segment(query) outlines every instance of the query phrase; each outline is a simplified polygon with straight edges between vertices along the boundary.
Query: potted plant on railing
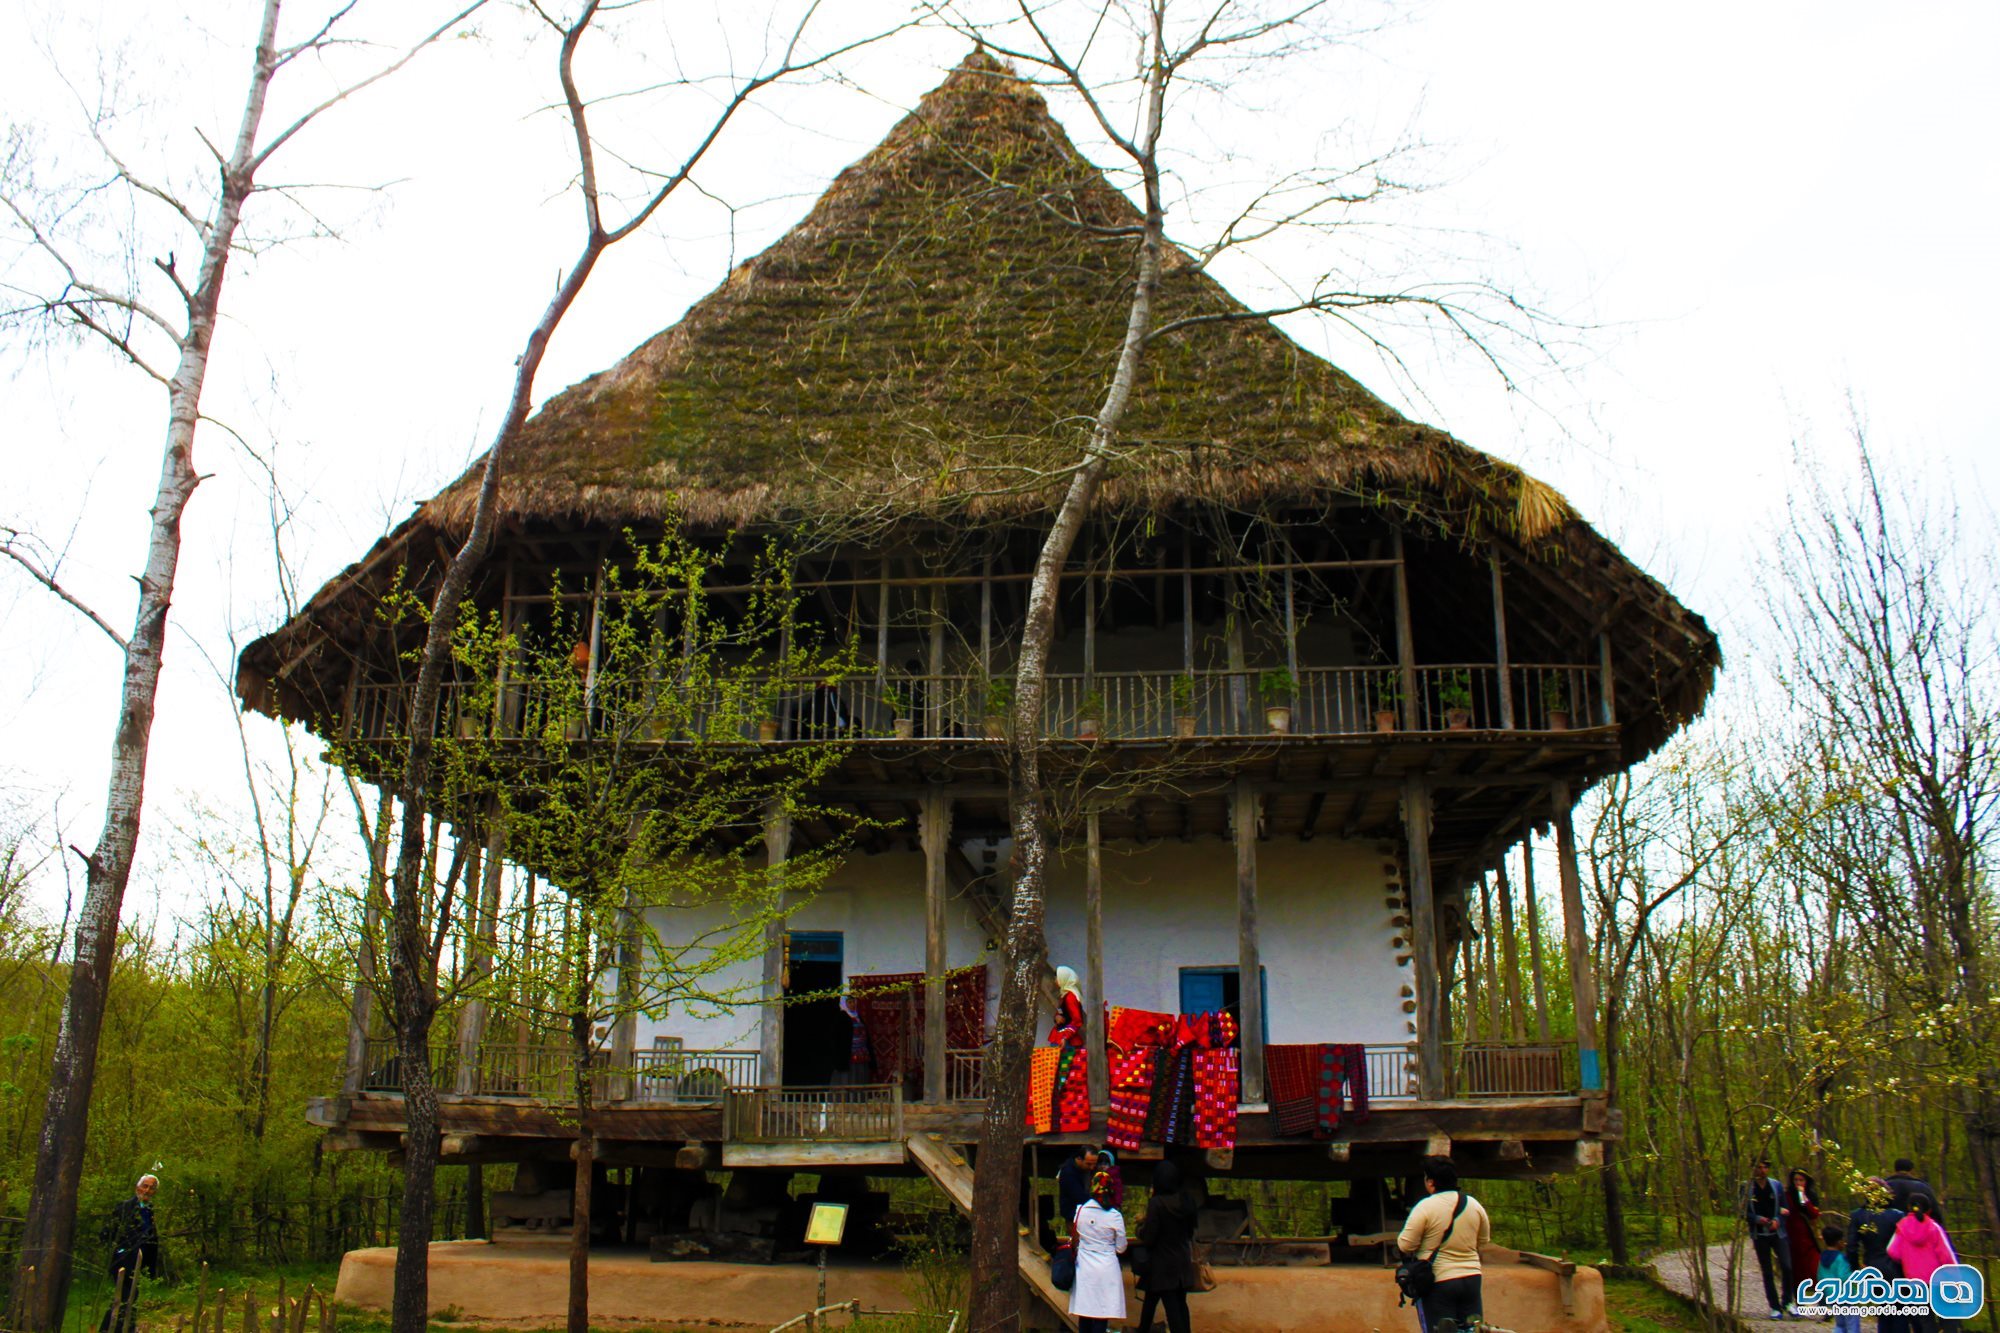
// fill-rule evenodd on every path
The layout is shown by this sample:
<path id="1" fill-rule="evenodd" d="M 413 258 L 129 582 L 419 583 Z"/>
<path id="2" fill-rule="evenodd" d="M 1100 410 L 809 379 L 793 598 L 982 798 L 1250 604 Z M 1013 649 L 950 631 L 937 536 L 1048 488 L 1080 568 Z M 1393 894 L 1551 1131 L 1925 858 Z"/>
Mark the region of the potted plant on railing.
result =
<path id="1" fill-rule="evenodd" d="M 1175 725 L 1175 733 L 1178 738 L 1187 739 L 1194 737 L 1197 723 L 1196 700 L 1196 683 L 1193 676 L 1184 674 L 1174 678 L 1169 689 Z"/>
<path id="2" fill-rule="evenodd" d="M 1468 730 L 1471 721 L 1473 700 L 1471 674 L 1468 670 L 1461 669 L 1452 672 L 1444 678 L 1439 690 L 1440 700 L 1445 710 L 1446 725 L 1449 730 Z"/>
<path id="3" fill-rule="evenodd" d="M 1015 697 L 1015 686 L 1012 678 L 993 678 L 986 684 L 984 704 L 984 728 L 986 739 L 999 742 L 1006 738 L 1009 719 L 1014 707 Z"/>
<path id="4" fill-rule="evenodd" d="M 766 682 L 757 695 L 759 717 L 757 725 L 758 741 L 768 743 L 778 740 L 780 730 L 778 715 L 779 690 L 775 682 Z"/>
<path id="5" fill-rule="evenodd" d="M 1291 726 L 1293 701 L 1297 691 L 1297 681 L 1288 669 L 1278 669 L 1261 673 L 1259 681 L 1259 690 L 1264 702 L 1267 725 L 1271 734 L 1277 735 L 1289 733 Z"/>
<path id="6" fill-rule="evenodd" d="M 1093 688 L 1085 693 L 1079 702 L 1077 716 L 1077 733 L 1080 739 L 1095 740 L 1099 735 L 1106 709 L 1105 699 L 1101 691 Z"/>
<path id="7" fill-rule="evenodd" d="M 883 702 L 892 714 L 892 733 L 897 740 L 908 740 L 914 737 L 914 721 L 909 699 L 903 691 L 892 685 L 883 690 Z"/>
<path id="8" fill-rule="evenodd" d="M 1548 729 L 1556 731 L 1568 730 L 1571 726 L 1572 708 L 1567 681 L 1560 675 L 1545 676 L 1542 686 L 1542 699 L 1547 719 Z"/>
<path id="9" fill-rule="evenodd" d="M 1397 728 L 1397 723 L 1402 701 L 1402 694 L 1399 683 L 1394 675 L 1385 675 L 1378 684 L 1375 693 L 1374 716 L 1375 730 L 1379 733 L 1393 733 Z"/>

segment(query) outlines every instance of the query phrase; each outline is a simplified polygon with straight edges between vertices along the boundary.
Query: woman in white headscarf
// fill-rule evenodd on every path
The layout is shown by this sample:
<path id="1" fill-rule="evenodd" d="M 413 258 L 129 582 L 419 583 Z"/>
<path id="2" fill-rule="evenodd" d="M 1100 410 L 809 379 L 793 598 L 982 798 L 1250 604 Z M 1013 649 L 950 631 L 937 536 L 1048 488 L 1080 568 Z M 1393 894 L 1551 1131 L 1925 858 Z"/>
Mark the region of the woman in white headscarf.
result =
<path id="1" fill-rule="evenodd" d="M 1085 1042 L 1084 1024 L 1085 1018 L 1077 975 L 1069 966 L 1059 966 L 1054 973 L 1058 994 L 1055 1021 L 1047 1039 L 1051 1045 L 1061 1046 L 1065 1045 L 1082 1046 Z"/>

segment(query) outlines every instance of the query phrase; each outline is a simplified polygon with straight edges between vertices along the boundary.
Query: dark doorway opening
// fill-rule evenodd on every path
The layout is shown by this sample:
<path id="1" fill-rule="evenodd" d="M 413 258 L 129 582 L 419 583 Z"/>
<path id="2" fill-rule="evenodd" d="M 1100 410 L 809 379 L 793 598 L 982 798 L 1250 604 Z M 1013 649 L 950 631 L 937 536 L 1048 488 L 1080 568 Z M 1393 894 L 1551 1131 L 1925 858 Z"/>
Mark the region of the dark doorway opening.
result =
<path id="1" fill-rule="evenodd" d="M 841 1008 L 837 994 L 843 982 L 844 940 L 839 932 L 790 932 L 787 936 L 787 962 L 784 991 L 782 1079 L 786 1086 L 823 1086 L 846 1081 L 852 1050 L 852 1023 Z"/>
<path id="2" fill-rule="evenodd" d="M 1181 1014 L 1226 1011 L 1240 1019 L 1241 987 L 1239 969 L 1234 966 L 1184 967 L 1180 969 L 1180 1010 Z M 1267 1042 L 1269 1025 L 1268 970 L 1260 968 L 1259 978 L 1261 1030 Z"/>

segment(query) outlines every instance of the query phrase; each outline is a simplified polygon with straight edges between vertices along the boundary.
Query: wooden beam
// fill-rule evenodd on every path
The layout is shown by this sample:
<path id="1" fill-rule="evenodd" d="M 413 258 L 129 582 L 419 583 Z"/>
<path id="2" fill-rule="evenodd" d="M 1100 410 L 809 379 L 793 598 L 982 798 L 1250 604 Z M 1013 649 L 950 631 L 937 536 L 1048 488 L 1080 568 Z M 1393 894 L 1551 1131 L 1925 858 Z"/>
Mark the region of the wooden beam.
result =
<path id="1" fill-rule="evenodd" d="M 1603 1088 L 1597 1033 L 1598 994 L 1588 949 L 1572 816 L 1572 794 L 1566 781 L 1551 784 L 1551 798 L 1557 841 L 1560 880 L 1578 1048 L 1580 1087 L 1587 1092 Z"/>
<path id="2" fill-rule="evenodd" d="M 1448 1136 L 1440 1133 L 1429 1136 L 1425 1144 L 1424 1155 L 1428 1157 L 1449 1157 L 1452 1149 L 1452 1139 Z"/>
<path id="3" fill-rule="evenodd" d="M 1108 1049 L 1105 1015 L 1102 858 L 1100 816 L 1094 808 L 1086 814 L 1086 962 L 1082 985 L 1085 1010 L 1088 1096 L 1094 1115 L 1109 1104 Z"/>
<path id="4" fill-rule="evenodd" d="M 747 1143 L 725 1142 L 722 1147 L 722 1166 L 726 1169 L 744 1168 L 787 1167 L 811 1170 L 840 1167 L 903 1166 L 908 1158 L 902 1141 L 870 1142 L 833 1142 L 791 1141 L 780 1143 Z"/>
<path id="5" fill-rule="evenodd" d="M 760 1080 L 767 1086 L 783 1085 L 783 1019 L 784 959 L 786 943 L 786 918 L 783 912 L 782 867 L 788 857 L 791 833 L 790 819 L 779 802 L 769 802 L 762 816 L 771 912 L 765 924 L 761 982 L 760 1039 Z"/>
<path id="6" fill-rule="evenodd" d="M 1403 780 L 1403 814 L 1408 852 L 1412 928 L 1411 950 L 1416 982 L 1419 1096 L 1427 1100 L 1444 1097 L 1446 1085 L 1442 1039 L 1443 1015 L 1437 945 L 1437 920 L 1429 845 L 1432 797 L 1424 777 L 1412 775 Z"/>
<path id="7" fill-rule="evenodd" d="M 683 1170 L 705 1170 L 718 1160 L 720 1153 L 720 1144 L 716 1145 L 713 1149 L 706 1143 L 689 1143 L 676 1150 L 674 1158 L 674 1167 Z"/>
<path id="8" fill-rule="evenodd" d="M 945 1102 L 948 1031 L 946 1005 L 948 965 L 947 946 L 947 904 L 949 896 L 945 873 L 952 803 L 942 787 L 926 793 L 918 814 L 925 865 L 925 933 L 924 1100 L 933 1104 Z"/>
<path id="9" fill-rule="evenodd" d="M 1233 836 L 1235 841 L 1239 951 L 1239 1048 L 1241 1056 L 1241 1098 L 1244 1103 L 1261 1103 L 1265 1101 L 1262 974 L 1258 924 L 1257 879 L 1257 796 L 1245 780 L 1238 779 L 1233 795 Z"/>

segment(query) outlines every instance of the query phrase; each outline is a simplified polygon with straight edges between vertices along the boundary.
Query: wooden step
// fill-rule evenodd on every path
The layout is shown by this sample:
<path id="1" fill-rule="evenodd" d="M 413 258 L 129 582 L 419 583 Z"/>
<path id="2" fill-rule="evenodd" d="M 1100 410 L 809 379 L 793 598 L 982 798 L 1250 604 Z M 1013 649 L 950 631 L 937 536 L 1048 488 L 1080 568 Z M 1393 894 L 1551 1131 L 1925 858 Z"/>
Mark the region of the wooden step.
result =
<path id="1" fill-rule="evenodd" d="M 907 1143 L 909 1155 L 939 1187 L 958 1209 L 969 1217 L 972 1213 L 973 1173 L 963 1156 L 934 1134 L 924 1133 L 911 1136 Z M 1068 1328 L 1077 1330 L 1077 1320 L 1068 1312 L 1068 1294 L 1053 1286 L 1048 1257 L 1027 1235 L 1017 1238 L 1017 1267 L 1021 1277 Z"/>

